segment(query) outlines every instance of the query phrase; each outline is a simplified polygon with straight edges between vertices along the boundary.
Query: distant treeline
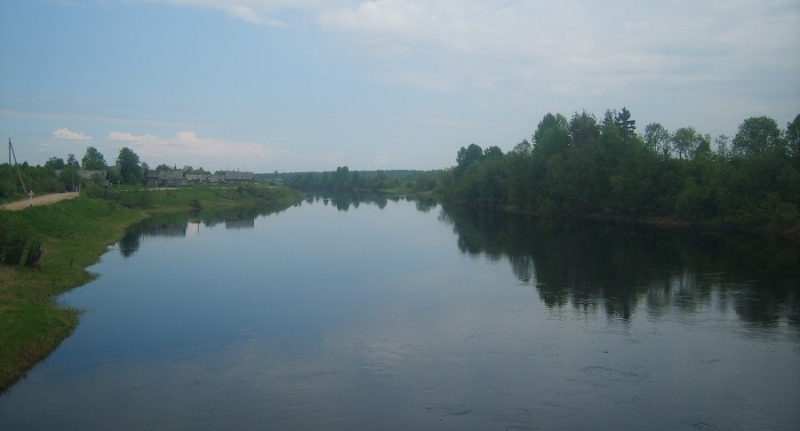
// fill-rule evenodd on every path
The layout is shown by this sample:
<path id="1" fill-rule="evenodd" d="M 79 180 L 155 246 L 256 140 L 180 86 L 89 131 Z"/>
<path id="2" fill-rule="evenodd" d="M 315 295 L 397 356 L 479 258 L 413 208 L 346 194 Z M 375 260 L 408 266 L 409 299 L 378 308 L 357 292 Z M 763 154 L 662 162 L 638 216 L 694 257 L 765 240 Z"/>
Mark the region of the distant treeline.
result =
<path id="1" fill-rule="evenodd" d="M 782 130 L 773 118 L 754 117 L 744 120 L 733 139 L 723 135 L 714 138 L 687 127 L 670 132 L 658 123 L 651 123 L 639 134 L 628 110 L 624 108 L 619 112 L 608 110 L 601 120 L 586 112 L 576 113 L 569 119 L 560 114 L 547 114 L 539 123 L 530 141 L 524 140 L 507 153 L 494 146 L 483 149 L 474 143 L 457 152 L 457 165 L 440 176 L 438 189 L 446 200 L 463 205 L 488 208 L 510 208 L 543 214 L 570 215 L 604 215 L 637 218 L 666 218 L 724 226 L 778 229 L 797 227 L 800 215 L 800 114 Z"/>
<path id="2" fill-rule="evenodd" d="M 286 186 L 299 190 L 308 191 L 365 192 L 384 191 L 388 190 L 422 191 L 433 190 L 437 185 L 437 179 L 440 173 L 439 171 L 424 171 L 404 170 L 352 171 L 345 165 L 331 172 L 310 172 L 286 174 L 275 174 L 271 176 L 267 174 L 257 174 L 257 178 L 262 175 L 267 179 L 281 179 Z"/>
<path id="3" fill-rule="evenodd" d="M 139 156 L 126 146 L 121 149 L 112 169 L 107 163 L 104 156 L 95 147 L 89 146 L 80 162 L 74 154 L 68 154 L 66 161 L 62 158 L 54 156 L 49 158 L 43 166 L 31 166 L 26 161 L 16 165 L 11 165 L 7 163 L 0 164 L 0 201 L 6 201 L 24 197 L 23 183 L 25 188 L 37 194 L 55 193 L 68 191 L 72 191 L 76 188 L 89 185 L 120 184 L 140 184 L 148 167 L 146 163 L 140 162 Z M 80 170 L 98 172 L 90 178 L 81 178 Z"/>
<path id="4" fill-rule="evenodd" d="M 121 148 L 117 158 L 113 161 L 113 165 L 108 164 L 103 154 L 94 147 L 88 146 L 82 159 L 78 160 L 74 154 L 68 154 L 66 159 L 54 156 L 49 158 L 43 166 L 31 166 L 26 161 L 14 166 L 7 163 L 0 164 L 0 202 L 23 198 L 25 194 L 23 188 L 34 191 L 36 195 L 69 191 L 89 186 L 91 194 L 106 197 L 119 194 L 109 191 L 93 190 L 98 187 L 109 184 L 118 185 L 123 184 L 136 186 L 144 184 L 149 167 L 134 151 L 126 147 Z M 128 194 L 123 198 L 116 200 L 126 206 L 147 207 L 147 199 L 144 194 L 134 195 Z M 211 175 L 211 172 L 200 167 L 196 169 L 189 165 L 184 165 L 181 169 L 186 174 Z M 167 171 L 178 169 L 176 165 L 171 166 L 162 163 L 155 167 L 153 171 Z M 79 171 L 91 171 L 95 173 L 87 178 L 81 176 Z M 217 170 L 214 175 L 223 175 L 225 170 Z"/>

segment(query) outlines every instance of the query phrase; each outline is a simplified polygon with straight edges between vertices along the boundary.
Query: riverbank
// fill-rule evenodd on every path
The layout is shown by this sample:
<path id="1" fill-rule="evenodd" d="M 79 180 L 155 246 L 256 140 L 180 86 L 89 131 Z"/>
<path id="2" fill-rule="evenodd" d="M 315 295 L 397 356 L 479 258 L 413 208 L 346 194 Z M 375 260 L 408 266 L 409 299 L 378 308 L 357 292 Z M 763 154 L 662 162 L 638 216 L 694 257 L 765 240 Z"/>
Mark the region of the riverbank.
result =
<path id="1" fill-rule="evenodd" d="M 301 198 L 293 191 L 281 187 L 271 188 L 264 187 L 260 192 L 249 192 L 245 189 L 181 189 L 163 190 L 151 193 L 149 207 L 130 209 L 111 200 L 84 196 L 46 206 L 31 207 L 20 211 L 0 211 L 0 228 L 29 231 L 31 241 L 41 242 L 43 254 L 36 268 L 0 265 L 0 393 L 9 388 L 37 363 L 48 356 L 77 326 L 81 310 L 60 307 L 55 301 L 55 297 L 92 280 L 95 276 L 84 269 L 97 262 L 108 246 L 119 240 L 127 227 L 157 213 L 197 211 L 208 209 L 282 205 L 289 206 Z M 138 190 L 117 193 L 143 193 Z"/>
<path id="2" fill-rule="evenodd" d="M 566 220 L 590 220 L 599 222 L 633 226 L 644 226 L 662 229 L 719 232 L 727 232 L 740 233 L 778 237 L 800 244 L 800 222 L 796 222 L 779 225 L 771 224 L 766 222 L 759 225 L 754 224 L 693 221 L 667 216 L 646 216 L 638 217 L 607 213 L 582 214 L 578 213 L 544 213 L 509 205 L 498 207 L 476 205 L 465 201 L 449 199 L 441 193 L 433 194 L 441 202 L 457 207 L 478 211 L 500 211 L 515 214 Z"/>

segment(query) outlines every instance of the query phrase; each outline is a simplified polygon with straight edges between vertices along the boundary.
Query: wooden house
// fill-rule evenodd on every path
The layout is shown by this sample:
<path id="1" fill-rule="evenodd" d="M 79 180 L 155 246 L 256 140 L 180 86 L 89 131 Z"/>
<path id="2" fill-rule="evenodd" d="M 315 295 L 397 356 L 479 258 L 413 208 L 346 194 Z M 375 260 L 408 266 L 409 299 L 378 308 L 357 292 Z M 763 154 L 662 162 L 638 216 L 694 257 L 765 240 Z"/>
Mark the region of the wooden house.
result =
<path id="1" fill-rule="evenodd" d="M 149 186 L 160 187 L 158 186 L 171 187 L 179 187 L 189 185 L 186 176 L 183 170 L 177 169 L 179 170 L 159 171 L 148 170 L 145 175 L 145 183 Z"/>
<path id="2" fill-rule="evenodd" d="M 224 182 L 227 184 L 249 184 L 253 182 L 254 175 L 253 172 L 226 171 L 224 175 Z"/>
<path id="3" fill-rule="evenodd" d="M 208 179 L 209 175 L 205 174 L 188 174 L 187 173 L 186 178 L 188 184 L 206 184 Z"/>

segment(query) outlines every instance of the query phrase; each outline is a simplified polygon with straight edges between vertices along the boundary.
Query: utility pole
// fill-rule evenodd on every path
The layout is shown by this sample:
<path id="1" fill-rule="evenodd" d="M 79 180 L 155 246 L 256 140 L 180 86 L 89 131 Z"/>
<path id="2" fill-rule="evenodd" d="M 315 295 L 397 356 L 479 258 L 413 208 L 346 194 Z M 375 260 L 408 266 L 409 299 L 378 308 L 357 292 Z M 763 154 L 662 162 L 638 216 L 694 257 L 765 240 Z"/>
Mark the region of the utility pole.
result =
<path id="1" fill-rule="evenodd" d="M 15 153 L 12 145 L 10 137 L 9 140 L 9 165 L 11 165 L 12 156 L 13 154 L 13 158 L 14 164 L 17 168 L 19 177 L 23 190 L 23 192 L 27 195 L 28 191 L 24 183 L 19 166 L 16 159 Z"/>

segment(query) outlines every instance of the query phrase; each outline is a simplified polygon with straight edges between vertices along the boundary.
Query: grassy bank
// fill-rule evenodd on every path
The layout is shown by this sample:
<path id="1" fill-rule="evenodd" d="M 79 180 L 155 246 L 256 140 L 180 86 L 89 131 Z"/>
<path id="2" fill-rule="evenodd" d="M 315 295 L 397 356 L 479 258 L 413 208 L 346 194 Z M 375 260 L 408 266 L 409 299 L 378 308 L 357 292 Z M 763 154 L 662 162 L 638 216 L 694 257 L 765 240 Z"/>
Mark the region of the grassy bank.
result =
<path id="1" fill-rule="evenodd" d="M 79 310 L 59 307 L 53 299 L 58 295 L 88 282 L 95 276 L 84 269 L 97 262 L 108 246 L 123 237 L 125 228 L 155 213 L 184 212 L 195 210 L 282 205 L 289 206 L 300 198 L 294 192 L 284 188 L 263 188 L 252 191 L 237 187 L 225 189 L 192 188 L 152 191 L 114 191 L 122 201 L 131 197 L 147 200 L 146 209 L 128 208 L 112 200 L 84 196 L 47 206 L 33 207 L 20 211 L 0 211 L 0 232 L 25 231 L 29 241 L 40 241 L 43 252 L 38 268 L 0 265 L 0 392 L 5 391 L 37 363 L 51 353 L 78 325 Z"/>
<path id="2" fill-rule="evenodd" d="M 28 228 L 31 241 L 40 241 L 43 252 L 38 268 L 0 265 L 0 350 L 0 390 L 6 389 L 36 363 L 47 356 L 77 325 L 79 311 L 56 306 L 53 297 L 94 278 L 84 268 L 96 262 L 107 246 L 120 237 L 127 226 L 146 217 L 144 213 L 130 210 L 115 203 L 96 199 L 79 198 L 47 206 L 33 207 L 20 211 L 4 211 L 0 217 L 2 230 L 12 224 Z"/>

